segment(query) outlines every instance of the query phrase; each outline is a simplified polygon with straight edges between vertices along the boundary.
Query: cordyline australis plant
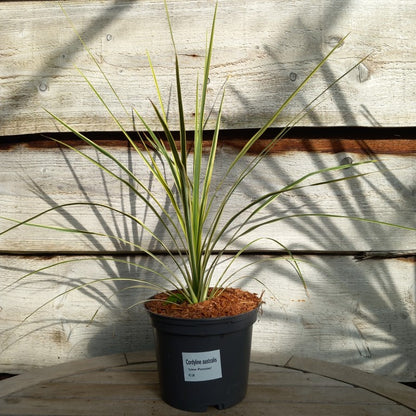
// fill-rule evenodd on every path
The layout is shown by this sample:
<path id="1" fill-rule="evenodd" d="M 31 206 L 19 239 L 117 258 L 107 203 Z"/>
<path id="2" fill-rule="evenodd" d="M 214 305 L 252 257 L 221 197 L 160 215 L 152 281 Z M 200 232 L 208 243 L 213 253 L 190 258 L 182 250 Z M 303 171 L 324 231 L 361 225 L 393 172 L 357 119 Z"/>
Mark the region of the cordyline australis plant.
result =
<path id="1" fill-rule="evenodd" d="M 361 174 L 304 185 L 305 181 L 318 174 L 349 168 L 369 161 L 332 167 L 311 172 L 283 187 L 259 197 L 243 207 L 233 207 L 234 214 L 227 220 L 223 218 L 227 207 L 234 193 L 243 182 L 248 180 L 251 174 L 275 143 L 285 135 L 317 102 L 320 97 L 334 84 L 354 69 L 362 60 L 325 89 L 281 130 L 276 136 L 240 173 L 224 193 L 226 182 L 244 157 L 275 121 L 292 100 L 342 43 L 344 39 L 339 42 L 274 113 L 266 124 L 247 141 L 228 168 L 222 180 L 214 186 L 212 179 L 216 162 L 224 95 L 223 91 L 218 109 L 213 132 L 209 132 L 211 142 L 206 164 L 204 163 L 203 148 L 207 118 L 206 103 L 217 7 L 216 6 L 207 44 L 203 78 L 196 82 L 195 107 L 195 121 L 192 140 L 186 129 L 178 58 L 167 6 L 165 1 L 166 12 L 175 55 L 176 90 L 178 103 L 179 135 L 171 131 L 153 66 L 149 56 L 149 62 L 159 100 L 159 108 L 151 102 L 163 133 L 156 133 L 134 108 L 134 118 L 142 124 L 141 132 L 129 133 L 114 114 L 107 103 L 82 71 L 78 69 L 83 78 L 108 112 L 131 146 L 148 169 L 148 173 L 160 183 L 173 211 L 164 208 L 163 203 L 135 173 L 107 150 L 69 125 L 59 117 L 46 110 L 58 122 L 102 156 L 114 162 L 118 170 L 107 168 L 98 158 L 93 158 L 82 151 L 62 141 L 52 138 L 55 142 L 74 151 L 128 188 L 155 216 L 174 247 L 172 248 L 150 229 L 144 221 L 131 213 L 102 203 L 84 202 L 78 204 L 103 208 L 130 220 L 139 228 L 145 231 L 160 245 L 173 261 L 174 267 L 144 245 L 116 236 L 92 231 L 34 224 L 35 219 L 52 211 L 61 209 L 78 203 L 64 204 L 50 208 L 24 221 L 18 221 L 0 235 L 22 225 L 36 225 L 65 232 L 74 232 L 107 237 L 128 244 L 149 256 L 162 271 L 139 264 L 128 262 L 139 270 L 155 275 L 155 281 L 136 278 L 106 277 L 79 285 L 57 296 L 108 280 L 120 280 L 131 281 L 131 287 L 149 288 L 170 293 L 169 301 L 197 303 L 219 294 L 222 289 L 235 283 L 245 266 L 236 271 L 231 271 L 232 264 L 259 239 L 247 243 L 230 257 L 224 271 L 217 275 L 216 271 L 220 261 L 240 239 L 256 229 L 268 224 L 291 218 L 312 216 L 350 218 L 345 216 L 310 213 L 289 215 L 265 219 L 260 218 L 266 207 L 275 202 L 280 195 L 307 186 L 327 185 L 336 182 L 357 177 Z M 77 35 L 125 113 L 130 114 L 83 39 Z M 288 253 L 301 280 L 305 284 L 296 260 L 282 242 L 274 238 L 264 237 L 270 242 Z M 397 225 L 360 218 L 351 219 L 393 226 Z M 16 283 L 34 274 L 46 270 L 42 268 L 20 278 Z M 168 167 L 168 176 L 163 172 Z M 160 279 L 167 284 L 159 284 Z"/>

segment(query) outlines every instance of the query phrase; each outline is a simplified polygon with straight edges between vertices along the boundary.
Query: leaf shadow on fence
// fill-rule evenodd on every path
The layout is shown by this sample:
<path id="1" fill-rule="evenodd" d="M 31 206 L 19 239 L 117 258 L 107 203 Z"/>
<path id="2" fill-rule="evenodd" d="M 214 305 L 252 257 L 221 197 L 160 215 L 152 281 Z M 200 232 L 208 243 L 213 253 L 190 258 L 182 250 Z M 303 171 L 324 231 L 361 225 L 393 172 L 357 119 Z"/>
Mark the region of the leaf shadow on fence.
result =
<path id="1" fill-rule="evenodd" d="M 288 247 L 305 262 L 305 279 L 311 294 L 310 299 L 283 291 L 285 298 L 280 312 L 265 308 L 262 329 L 276 350 L 314 356 L 322 356 L 327 359 L 394 376 L 402 375 L 413 380 L 415 376 L 414 334 L 416 330 L 415 313 L 415 238 L 405 231 L 399 232 L 389 227 L 377 226 L 355 221 L 343 225 L 343 220 L 327 218 L 306 217 L 289 219 L 293 236 L 285 234 Z M 414 170 L 410 163 L 403 167 L 394 162 L 394 156 L 388 156 L 393 146 L 386 140 L 386 154 L 374 152 L 368 142 L 367 131 L 346 129 L 315 130 L 316 137 L 300 140 L 302 147 L 294 140 L 294 151 L 308 152 L 313 171 L 327 167 L 329 155 L 333 155 L 334 163 L 342 164 L 346 157 L 352 161 L 364 158 L 377 160 L 377 175 L 331 185 L 331 192 L 341 203 L 338 214 L 356 217 L 372 218 L 383 221 L 414 226 L 415 183 L 397 170 L 404 169 Z M 280 208 L 276 209 L 276 217 L 286 212 L 303 212 L 304 205 L 315 212 L 325 206 L 316 196 L 306 194 L 297 202 L 295 198 L 280 200 Z M 358 125 L 341 82 L 328 92 L 335 107 L 343 117 L 345 125 Z M 263 265 L 252 273 L 290 280 L 290 267 Z M 287 183 L 293 179 L 291 172 L 280 168 L 277 157 L 270 159 L 265 171 Z M 346 142 L 334 137 L 324 151 L 320 150 L 319 141 L 329 133 L 344 139 L 354 140 L 359 146 L 351 150 Z M 336 78 L 328 62 L 322 69 L 323 78 L 329 86 Z M 316 126 L 326 125 L 320 120 L 319 107 L 307 114 Z M 362 112 L 375 128 L 381 125 L 365 106 Z M 374 255 L 374 259 L 358 263 L 361 252 L 382 252 Z M 249 98 L 232 88 L 233 95 L 243 103 L 249 104 Z M 394 271 L 395 267 L 404 269 L 409 274 L 402 280 Z M 268 53 L 281 65 L 275 49 L 268 48 Z M 386 216 L 378 209 L 376 200 L 386 205 Z M 267 189 L 272 190 L 273 180 L 261 182 Z M 320 56 L 320 46 L 306 43 L 307 47 L 316 48 L 316 55 Z M 257 189 L 247 187 L 246 193 L 256 195 Z M 303 106 L 307 104 L 301 93 L 297 98 Z M 308 270 L 313 277 L 322 276 L 316 281 L 308 279 Z M 272 322 L 287 323 L 280 328 Z M 304 237 L 296 242 L 296 236 L 301 233 Z M 279 227 L 276 223 L 276 235 L 279 235 Z M 334 213 L 328 205 L 327 213 Z M 329 172 L 325 179 L 331 178 Z"/>
<path id="2" fill-rule="evenodd" d="M 294 351 L 304 355 L 317 356 L 394 376 L 400 373 L 411 379 L 415 377 L 415 357 L 414 334 L 416 330 L 415 311 L 415 269 L 414 264 L 415 238 L 409 237 L 409 232 L 352 221 L 346 226 L 339 220 L 308 217 L 290 219 L 293 235 L 304 234 L 300 241 L 286 234 L 288 247 L 305 262 L 305 277 L 311 297 L 308 301 L 293 305 L 294 295 L 283 302 L 281 313 L 265 308 L 262 329 L 276 350 Z M 340 214 L 388 221 L 400 224 L 407 220 L 414 227 L 415 184 L 410 176 L 396 173 L 403 168 L 413 172 L 414 168 L 410 163 L 403 167 L 394 162 L 394 156 L 389 157 L 391 139 L 386 132 L 386 154 L 374 152 L 365 140 L 352 136 L 358 131 L 346 128 L 341 133 L 340 137 L 357 141 L 358 149 L 340 148 L 343 142 L 335 140 L 324 152 L 314 148 L 314 140 L 301 139 L 303 151 L 310 152 L 311 165 L 317 170 L 327 166 L 328 157 L 323 153 L 334 154 L 335 163 L 341 164 L 345 157 L 355 162 L 357 157 L 377 160 L 377 175 L 332 185 L 332 192 L 341 201 Z M 330 89 L 327 93 L 346 126 L 358 125 L 357 119 L 349 103 L 351 99 L 340 83 Z M 298 204 L 295 198 L 281 201 L 276 216 L 286 212 L 299 212 L 305 205 L 313 210 L 322 208 L 316 197 L 305 194 Z M 326 34 L 336 30 L 337 19 L 350 2 L 338 3 L 332 2 L 323 13 L 321 21 Z M 265 51 L 292 82 L 296 80 L 296 71 L 289 74 L 291 66 L 297 68 L 293 62 L 288 64 L 280 59 L 278 48 L 262 45 Z M 313 50 L 313 56 L 322 57 L 322 39 L 304 39 L 304 44 L 299 47 L 298 55 L 301 60 Z M 263 265 L 253 273 L 281 277 L 293 275 L 289 267 Z M 287 183 L 293 178 L 289 171 L 282 170 L 275 157 L 264 170 Z M 256 97 L 246 97 L 231 85 L 230 91 L 242 105 L 252 109 Z M 333 83 L 337 77 L 328 61 L 321 70 L 325 86 Z M 369 108 L 362 106 L 362 114 L 375 128 L 381 125 Z M 324 126 L 318 107 L 307 114 L 315 126 Z M 382 251 L 372 259 L 359 262 L 361 252 Z M 300 17 L 295 16 L 290 26 L 308 28 Z M 300 108 L 310 101 L 301 92 L 297 98 Z M 375 199 L 386 205 L 386 216 L 377 209 Z M 396 266 L 409 274 L 403 280 L 394 272 Z M 315 276 L 323 276 L 316 282 L 307 278 L 308 270 Z M 288 322 L 283 327 L 284 335 L 280 336 L 279 325 L 272 322 Z M 271 190 L 273 181 L 265 179 L 261 184 Z M 315 143 L 327 133 L 318 130 Z M 248 187 L 245 192 L 256 195 L 257 189 Z M 274 44 L 281 45 L 281 39 L 276 39 Z M 362 82 L 357 69 L 357 74 L 352 74 Z M 294 140 L 295 151 L 300 147 Z M 276 236 L 280 229 L 276 224 Z M 265 115 L 257 114 L 260 119 Z M 271 85 L 271 89 L 280 87 Z M 358 132 L 365 137 L 366 133 Z"/>
<path id="3" fill-rule="evenodd" d="M 264 275 L 269 286 L 275 278 L 281 282 L 276 295 L 280 298 L 281 308 L 277 302 L 264 309 L 264 314 L 259 333 L 266 334 L 270 343 L 260 342 L 258 348 L 266 344 L 277 352 L 282 351 L 314 357 L 320 356 L 330 360 L 393 376 L 414 378 L 414 305 L 415 293 L 414 238 L 410 231 L 397 232 L 390 227 L 345 220 L 306 217 L 289 219 L 289 228 L 276 225 L 273 236 L 281 238 L 299 259 L 309 292 L 309 298 L 302 293 L 301 285 L 295 283 L 296 277 L 290 267 L 271 263 L 253 271 L 253 275 Z M 385 154 L 371 155 L 380 159 L 379 172 L 368 179 L 360 178 L 333 186 L 330 193 L 343 203 L 337 212 L 342 215 L 370 218 L 414 226 L 412 213 L 415 200 L 413 180 L 402 182 L 402 177 L 382 164 L 385 158 L 390 165 L 395 162 Z M 316 191 L 310 195 L 306 190 L 301 198 L 282 199 L 275 212 L 276 217 L 286 212 L 304 212 L 304 207 L 313 212 L 332 212 L 331 201 L 326 204 L 323 200 L 329 195 L 325 192 L 317 201 Z M 273 172 L 275 177 L 290 179 L 291 173 L 280 169 L 277 157 L 270 160 L 269 172 Z M 310 152 L 309 156 L 317 169 L 328 160 L 328 155 Z M 348 150 L 334 154 L 339 161 L 347 155 L 356 157 Z M 364 141 L 361 145 L 363 154 L 369 152 Z M 247 187 L 246 193 L 256 193 L 256 189 Z M 299 161 L 307 159 L 299 151 Z M 377 203 L 382 201 L 385 214 Z M 406 274 L 401 276 L 398 270 Z"/>
<path id="4" fill-rule="evenodd" d="M 357 222 L 343 227 L 332 219 L 310 218 L 288 220 L 291 224 L 289 228 L 296 231 L 287 244 L 294 254 L 304 260 L 305 276 L 310 296 L 308 300 L 291 266 L 286 263 L 265 263 L 253 267 L 252 275 L 264 275 L 266 283 L 273 286 L 276 274 L 282 281 L 281 287 L 289 297 L 283 300 L 278 292 L 279 304 L 271 300 L 265 305 L 258 332 L 264 332 L 254 343 L 254 348 L 268 348 L 271 352 L 284 350 L 313 356 L 324 355 L 327 359 L 364 367 L 374 365 L 380 373 L 391 374 L 414 365 L 411 359 L 414 349 L 412 335 L 416 329 L 412 315 L 411 302 L 403 304 L 403 292 L 394 280 L 391 264 L 402 260 L 367 260 L 357 264 L 353 256 L 371 250 L 377 239 L 395 244 L 399 240 L 387 229 L 374 235 L 374 226 Z M 130 284 L 115 280 L 111 285 L 88 287 L 81 289 L 88 299 L 99 302 L 103 295 L 108 299 L 94 322 L 89 324 L 88 319 L 54 317 L 37 321 L 34 316 L 29 329 L 25 337 L 42 326 L 57 339 L 71 340 L 67 357 L 82 352 L 94 355 L 150 348 L 152 344 L 151 329 L 145 313 L 140 306 L 128 310 L 136 296 L 124 290 Z M 384 165 L 380 156 L 379 173 L 387 184 L 400 195 L 398 199 L 375 187 L 365 177 L 362 185 L 357 180 L 334 186 L 332 191 L 342 203 L 343 215 L 372 217 L 377 214 L 369 195 L 383 198 L 393 212 L 411 211 L 414 204 L 414 184 L 402 183 L 400 177 Z M 109 277 L 134 276 L 138 269 L 127 262 L 111 262 L 106 258 L 111 256 L 135 261 L 140 256 L 141 266 L 151 265 L 149 258 L 140 255 L 137 250 L 131 250 L 119 240 L 112 240 L 110 245 L 104 244 L 96 236 L 85 234 L 92 252 L 102 254 L 106 259 L 98 260 L 100 273 Z M 119 236 L 127 236 L 138 244 L 144 236 L 127 221 L 120 221 L 113 216 L 104 216 L 99 209 L 93 209 L 87 216 L 95 216 L 104 233 Z M 302 192 L 294 199 L 281 199 L 278 211 L 270 211 L 269 216 L 290 212 L 304 212 L 305 205 L 313 210 L 320 208 L 320 199 Z M 266 174 L 261 183 L 263 190 L 275 185 L 271 180 L 269 172 L 283 182 L 293 180 L 290 171 L 280 166 L 278 157 L 265 159 L 262 169 Z M 354 115 L 348 111 L 348 101 L 339 87 L 330 92 L 335 103 L 346 115 L 346 124 L 354 123 Z M 72 177 L 74 185 L 87 202 L 90 198 L 79 175 L 62 150 L 61 155 Z M 360 152 L 352 154 L 348 149 L 332 149 L 340 165 L 342 159 L 359 154 L 378 159 L 362 140 Z M 28 185 L 41 201 L 51 207 L 60 203 L 33 181 Z M 316 170 L 327 166 L 327 160 L 322 154 L 309 147 L 308 164 Z M 138 206 L 136 197 L 132 194 L 119 193 L 119 205 L 135 214 Z M 68 210 L 61 210 L 60 214 L 73 228 L 89 230 L 87 226 Z M 97 180 L 102 184 L 106 203 L 114 203 L 116 193 L 101 175 Z M 38 283 L 54 284 L 57 275 L 51 269 L 42 273 Z M 70 289 L 83 281 L 72 272 L 69 277 L 58 275 Z M 255 182 L 239 189 L 242 194 L 251 197 L 260 189 Z M 265 256 L 279 253 L 261 248 L 247 256 Z M 324 75 L 329 84 L 335 79 L 329 67 L 324 67 Z M 117 307 L 124 311 L 108 322 L 99 317 L 113 315 Z M 321 125 L 319 111 L 314 111 L 311 116 L 316 125 Z M 308 270 L 315 275 L 324 276 L 318 281 L 308 280 Z M 126 151 L 129 167 L 135 167 L 130 151 Z M 86 345 L 81 333 L 89 330 L 91 335 Z M 163 230 L 156 222 L 155 234 L 162 236 Z M 365 249 L 356 243 L 359 237 L 365 242 Z M 232 90 L 244 105 L 245 97 Z M 306 150 L 313 141 L 304 140 L 303 145 Z M 54 325 L 60 327 L 58 332 L 49 332 Z M 400 223 L 401 218 L 395 218 L 392 214 L 392 222 Z M 283 328 L 283 337 L 278 334 L 280 324 Z M 81 255 L 76 251 L 65 255 Z M 93 269 L 84 268 L 84 274 Z M 409 295 L 411 300 L 415 297 L 414 293 Z M 368 364 L 372 359 L 377 364 Z M 148 241 L 150 246 L 156 242 Z"/>
<path id="5" fill-rule="evenodd" d="M 354 256 L 377 256 L 372 247 L 383 247 L 394 256 L 396 250 L 408 250 L 409 238 L 394 232 L 388 227 L 313 217 L 288 219 L 285 225 L 278 223 L 267 230 L 269 235 L 285 244 L 300 261 L 310 296 L 306 295 L 293 269 L 281 251 L 263 245 L 241 258 L 241 264 L 276 255 L 278 260 L 256 264 L 244 272 L 263 281 L 277 297 L 277 302 L 268 292 L 260 321 L 255 327 L 254 349 L 317 356 L 324 354 L 327 359 L 378 371 L 384 374 L 405 373 L 412 371 L 412 335 L 415 330 L 412 305 L 412 276 L 406 276 L 398 283 L 395 266 L 408 273 L 415 269 L 411 259 L 374 259 L 357 262 Z M 297 151 L 288 155 L 277 151 L 263 161 L 256 179 L 239 188 L 235 205 L 240 206 L 242 199 L 252 198 L 290 181 L 304 169 L 322 169 L 332 158 L 340 162 L 343 157 L 378 157 L 381 168 L 378 173 L 337 184 L 322 194 L 300 190 L 287 198 L 282 198 L 262 219 L 287 215 L 321 211 L 335 201 L 342 201 L 336 214 L 383 219 L 376 201 L 382 201 L 391 222 L 402 223 L 401 213 L 409 220 L 414 202 L 414 185 L 401 172 L 389 169 L 391 161 L 386 155 L 372 153 L 363 140 L 360 153 L 334 144 L 334 154 L 312 151 L 314 139 L 303 139 L 305 151 Z M 136 301 L 152 294 L 141 290 L 125 290 L 131 283 L 118 280 L 82 288 L 74 298 L 69 293 L 53 302 L 52 311 L 46 307 L 41 320 L 35 315 L 19 329 L 16 342 L 22 342 L 37 331 L 46 334 L 45 342 L 59 344 L 69 357 L 76 356 L 86 350 L 92 355 L 152 348 L 153 341 L 150 324 L 142 305 L 129 309 Z M 137 276 L 138 270 L 133 264 L 137 262 L 144 267 L 154 267 L 152 260 L 118 240 L 109 240 L 96 235 L 80 234 L 68 244 L 73 250 L 66 253 L 49 253 L 65 260 L 83 259 L 68 269 L 66 265 L 42 271 L 30 284 L 51 296 L 100 277 L 117 278 Z M 96 218 L 103 234 L 120 236 L 141 244 L 144 236 L 126 220 L 92 207 L 81 213 L 63 209 L 51 219 L 52 223 L 80 230 L 89 230 L 91 217 Z M 72 152 L 57 148 L 55 163 L 66 167 L 65 182 L 74 192 L 73 199 L 92 202 L 88 192 L 94 169 L 89 169 L 87 175 L 75 167 Z M 148 215 L 140 206 L 134 194 L 123 192 L 97 170 L 95 180 L 99 202 L 116 205 L 144 218 Z M 26 186 L 49 208 L 62 203 L 30 177 Z M 118 151 L 132 170 L 142 168 L 134 163 L 133 153 L 120 142 Z M 262 286 L 248 278 L 236 282 L 253 291 L 263 290 Z M 222 161 L 227 167 L 227 159 L 236 149 L 221 149 Z M 153 220 L 156 235 L 163 238 L 163 229 Z M 385 184 L 380 188 L 371 179 L 380 176 Z M 91 258 L 100 255 L 92 268 L 85 259 Z M 149 238 L 145 243 L 157 250 L 156 242 Z M 295 160 L 303 166 L 294 172 L 292 167 Z M 92 316 L 102 302 L 98 315 L 90 322 Z M 82 320 L 78 314 L 78 307 L 84 308 Z M 244 243 L 232 247 L 235 253 Z M 20 290 L 30 285 L 26 279 Z M 223 175 L 218 168 L 218 180 Z M 77 252 L 77 244 L 84 249 Z"/>
<path id="6" fill-rule="evenodd" d="M 27 313 L 37 312 L 15 328 L 7 328 L 2 334 L 2 350 L 6 351 L 15 343 L 23 341 L 38 331 L 46 333 L 46 342 L 50 341 L 64 349 L 69 347 L 68 356 L 77 355 L 80 350 L 88 350 L 90 355 L 100 355 L 117 351 L 122 352 L 151 347 L 153 342 L 147 316 L 140 304 L 133 308 L 129 307 L 155 293 L 150 291 L 145 296 L 140 288 L 130 288 L 143 271 L 151 281 L 147 268 L 162 272 L 151 260 L 127 242 L 142 245 L 143 235 L 137 224 L 99 206 L 71 205 L 53 211 L 53 215 L 45 221 L 53 227 L 77 230 L 66 246 L 71 248 L 55 252 L 50 247 L 46 253 L 38 253 L 34 256 L 44 268 L 34 275 L 17 282 L 8 293 L 13 297 L 13 290 L 24 291 L 26 287 L 32 294 L 38 291 L 43 295 L 26 306 Z M 75 201 L 83 203 L 94 203 L 89 194 L 91 177 L 87 178 L 74 168 L 69 157 L 74 152 L 56 147 L 55 163 L 67 167 L 61 171 L 73 192 L 73 196 L 64 195 L 64 202 Z M 126 194 L 118 185 L 102 175 L 102 171 L 93 169 L 94 181 L 100 189 L 100 203 L 119 208 L 135 216 L 138 203 L 137 199 L 131 191 Z M 30 177 L 26 182 L 26 187 L 44 206 L 52 208 L 60 205 L 63 201 L 55 197 Z M 20 277 L 32 271 L 19 266 L 3 265 L 1 269 Z M 92 337 L 88 340 L 81 336 L 81 343 L 77 344 L 76 332 L 82 326 Z M 80 310 L 78 305 L 78 294 L 88 300 L 89 312 Z M 123 146 L 128 167 L 133 170 L 133 163 L 130 150 Z M 146 245 L 157 251 L 156 242 L 147 236 Z M 91 233 L 90 218 L 95 217 L 97 228 Z M 45 232 L 40 229 L 35 239 L 41 239 Z M 156 234 L 160 225 L 153 220 Z M 60 309 L 66 307 L 64 302 L 68 302 L 65 315 Z M 145 219 L 148 214 L 146 210 L 140 213 Z M 140 257 L 140 266 L 137 266 L 136 257 Z M 92 283 L 99 279 L 105 279 L 98 284 Z M 149 190 L 153 179 L 149 176 Z M 38 314 L 44 318 L 38 321 Z M 156 278 L 154 283 L 162 283 Z M 107 324 L 104 317 L 109 317 Z M 17 335 L 12 334 L 17 328 Z M 73 310 L 70 306 L 75 302 Z"/>
<path id="7" fill-rule="evenodd" d="M 61 73 L 63 68 L 56 64 L 63 55 L 68 62 L 71 62 L 74 56 L 83 48 L 76 35 L 74 34 L 73 39 L 63 46 L 55 50 L 38 70 L 34 76 L 25 82 L 21 82 L 12 95 L 7 101 L 12 104 L 7 113 L 9 117 L 13 117 L 14 113 L 21 111 L 25 108 L 26 103 L 31 101 L 39 92 L 37 88 L 47 88 L 47 86 L 42 86 L 42 80 L 39 85 L 34 86 L 34 80 L 38 81 L 47 74 L 47 79 L 56 77 Z M 88 43 L 92 41 L 97 34 L 113 21 L 121 16 L 134 5 L 131 3 L 119 2 L 115 1 L 113 2 L 107 2 L 107 6 L 104 7 L 102 13 L 96 16 L 80 35 Z M 7 25 L 15 22 L 11 21 L 3 23 Z M 16 7 L 25 7 L 25 5 L 20 6 L 16 3 Z M 60 8 L 56 2 L 53 6 Z"/>

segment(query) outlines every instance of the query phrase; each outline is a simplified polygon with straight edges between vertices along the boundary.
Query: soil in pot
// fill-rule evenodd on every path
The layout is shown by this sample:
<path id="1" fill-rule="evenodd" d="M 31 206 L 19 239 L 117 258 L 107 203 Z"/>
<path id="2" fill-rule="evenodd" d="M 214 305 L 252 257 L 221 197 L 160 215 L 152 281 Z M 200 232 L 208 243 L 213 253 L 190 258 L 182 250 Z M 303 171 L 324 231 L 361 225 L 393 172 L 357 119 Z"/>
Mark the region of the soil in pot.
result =
<path id="1" fill-rule="evenodd" d="M 248 312 L 259 307 L 262 302 L 261 298 L 256 294 L 236 288 L 225 288 L 218 296 L 196 304 L 166 302 L 169 297 L 168 293 L 160 293 L 152 297 L 152 301 L 146 302 L 146 307 L 150 312 L 161 315 L 185 319 L 196 319 L 217 318 L 227 316 L 233 316 Z"/>

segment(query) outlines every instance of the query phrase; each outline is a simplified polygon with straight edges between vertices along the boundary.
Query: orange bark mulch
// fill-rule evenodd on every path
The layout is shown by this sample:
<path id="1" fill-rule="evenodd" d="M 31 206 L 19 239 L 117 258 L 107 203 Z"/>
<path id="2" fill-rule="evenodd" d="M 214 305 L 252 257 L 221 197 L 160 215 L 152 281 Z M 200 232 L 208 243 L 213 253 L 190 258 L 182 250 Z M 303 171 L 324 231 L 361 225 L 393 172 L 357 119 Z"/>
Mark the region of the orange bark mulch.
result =
<path id="1" fill-rule="evenodd" d="M 248 312 L 258 307 L 263 303 L 261 297 L 254 293 L 235 288 L 225 288 L 220 294 L 213 298 L 196 304 L 191 304 L 184 302 L 179 304 L 177 303 L 166 302 L 169 296 L 167 293 L 160 293 L 154 296 L 151 301 L 146 302 L 146 308 L 150 311 L 157 314 L 186 319 L 196 319 L 217 318 L 227 316 L 232 316 Z"/>

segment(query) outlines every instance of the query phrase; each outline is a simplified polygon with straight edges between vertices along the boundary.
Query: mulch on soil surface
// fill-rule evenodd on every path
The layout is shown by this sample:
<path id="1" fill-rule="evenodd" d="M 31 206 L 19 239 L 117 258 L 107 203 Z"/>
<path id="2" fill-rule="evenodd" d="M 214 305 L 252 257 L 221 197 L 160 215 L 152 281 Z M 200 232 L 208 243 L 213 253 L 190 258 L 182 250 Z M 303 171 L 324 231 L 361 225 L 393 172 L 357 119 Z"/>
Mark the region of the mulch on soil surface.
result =
<path id="1" fill-rule="evenodd" d="M 220 294 L 213 298 L 196 304 L 190 304 L 186 302 L 178 303 L 166 302 L 170 294 L 165 293 L 161 293 L 154 296 L 152 301 L 146 302 L 146 308 L 152 312 L 157 314 L 186 319 L 193 319 L 216 318 L 227 316 L 232 316 L 248 312 L 260 306 L 262 302 L 261 298 L 257 294 L 239 289 L 231 288 L 226 288 Z"/>

